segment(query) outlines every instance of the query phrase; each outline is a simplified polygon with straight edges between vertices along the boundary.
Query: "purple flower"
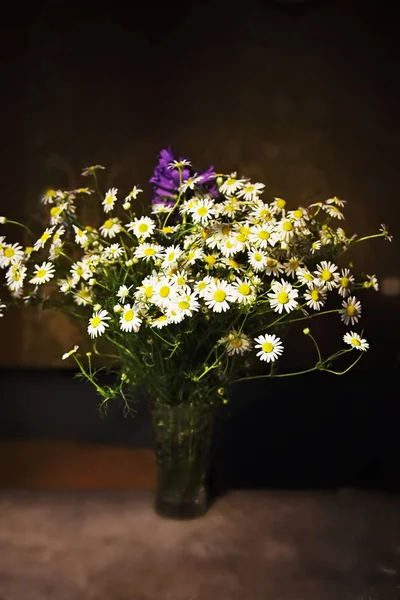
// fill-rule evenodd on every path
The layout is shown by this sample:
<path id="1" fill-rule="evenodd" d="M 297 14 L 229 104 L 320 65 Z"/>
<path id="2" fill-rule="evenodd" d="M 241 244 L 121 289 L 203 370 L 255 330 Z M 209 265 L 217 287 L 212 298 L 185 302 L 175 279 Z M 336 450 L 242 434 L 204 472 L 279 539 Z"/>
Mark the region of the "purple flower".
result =
<path id="1" fill-rule="evenodd" d="M 153 175 L 149 182 L 153 184 L 153 195 L 152 204 L 163 204 L 168 207 L 172 208 L 179 194 L 180 180 L 179 169 L 168 167 L 175 159 L 173 154 L 171 148 L 161 150 L 157 166 L 155 167 Z M 209 184 L 215 180 L 215 173 L 212 164 L 206 171 L 197 175 L 197 177 L 201 177 L 200 185 L 208 186 L 207 191 L 211 192 Z M 182 184 L 195 174 L 188 166 L 184 166 L 182 170 Z M 185 160 L 184 157 L 180 157 L 179 161 Z"/>

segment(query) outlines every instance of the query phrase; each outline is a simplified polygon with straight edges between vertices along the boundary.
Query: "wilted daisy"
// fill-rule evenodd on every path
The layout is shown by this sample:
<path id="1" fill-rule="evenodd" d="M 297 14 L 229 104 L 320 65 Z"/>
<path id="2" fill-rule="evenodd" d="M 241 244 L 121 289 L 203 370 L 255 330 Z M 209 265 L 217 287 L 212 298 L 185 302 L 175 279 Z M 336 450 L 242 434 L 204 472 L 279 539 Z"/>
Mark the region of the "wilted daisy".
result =
<path id="1" fill-rule="evenodd" d="M 243 179 L 238 179 L 236 173 L 231 173 L 229 177 L 219 186 L 219 191 L 223 194 L 229 195 L 233 194 L 244 186 L 245 180 Z"/>
<path id="2" fill-rule="evenodd" d="M 377 277 L 374 275 L 366 275 L 367 280 L 363 283 L 363 287 L 365 288 L 369 288 L 371 287 L 376 291 L 380 290 L 379 289 L 379 285 Z"/>
<path id="3" fill-rule="evenodd" d="M 234 301 L 234 293 L 232 285 L 226 281 L 217 279 L 212 281 L 207 287 L 204 293 L 204 298 L 206 306 L 216 312 L 222 312 L 227 310 L 231 307 L 229 303 Z"/>
<path id="4" fill-rule="evenodd" d="M 293 288 L 291 284 L 282 279 L 281 282 L 273 281 L 271 285 L 272 291 L 268 294 L 270 305 L 275 311 L 281 314 L 284 310 L 288 313 L 297 308 L 297 304 L 298 290 Z"/>
<path id="5" fill-rule="evenodd" d="M 350 296 L 346 302 L 346 300 L 341 303 L 343 308 L 339 311 L 341 316 L 341 320 L 347 325 L 353 325 L 358 322 L 361 315 L 361 309 L 362 311 L 361 303 L 354 296 Z"/>
<path id="6" fill-rule="evenodd" d="M 275 259 L 271 257 L 268 257 L 266 261 L 265 271 L 267 275 L 271 275 L 276 277 L 280 275 L 285 270 L 284 266 Z"/>
<path id="7" fill-rule="evenodd" d="M 338 293 L 343 297 L 347 297 L 351 292 L 352 285 L 354 284 L 354 277 L 348 268 L 345 268 L 341 270 L 339 282 L 339 286 Z"/>
<path id="8" fill-rule="evenodd" d="M 80 288 L 74 293 L 74 301 L 77 305 L 81 306 L 85 306 L 92 303 L 91 289 L 85 285 L 81 284 Z"/>
<path id="9" fill-rule="evenodd" d="M 274 226 L 269 223 L 264 224 L 252 226 L 250 230 L 251 232 L 249 236 L 250 241 L 255 247 L 264 249 L 268 246 L 274 246 L 278 238 L 274 231 Z"/>
<path id="10" fill-rule="evenodd" d="M 321 281 L 326 287 L 328 291 L 338 287 L 340 275 L 337 271 L 338 267 L 334 264 L 330 262 L 325 261 L 321 261 L 314 273 L 317 279 Z"/>
<path id="11" fill-rule="evenodd" d="M 178 260 L 183 254 L 183 250 L 177 245 L 168 247 L 164 249 L 162 266 L 165 270 L 165 268 L 171 268 L 175 266 Z"/>
<path id="12" fill-rule="evenodd" d="M 140 328 L 142 321 L 138 314 L 138 308 L 127 303 L 123 308 L 120 318 L 120 326 L 122 331 L 129 332 L 133 331 L 137 332 Z"/>
<path id="13" fill-rule="evenodd" d="M 84 176 L 94 175 L 97 170 L 103 170 L 106 168 L 103 166 L 98 164 L 96 165 L 90 166 L 83 169 L 81 173 L 83 177 Z"/>
<path id="14" fill-rule="evenodd" d="M 239 332 L 235 329 L 231 329 L 233 330 L 227 335 L 221 338 L 217 343 L 222 344 L 226 347 L 227 354 L 231 356 L 231 355 L 238 354 L 243 355 L 246 351 L 250 351 L 252 346 L 251 340 L 245 333 Z"/>
<path id="15" fill-rule="evenodd" d="M 288 261 L 283 264 L 284 270 L 287 275 L 292 277 L 295 278 L 300 267 L 300 262 L 301 262 L 299 258 L 292 256 Z"/>
<path id="16" fill-rule="evenodd" d="M 113 210 L 115 204 L 117 200 L 117 192 L 118 192 L 117 188 L 112 187 L 108 190 L 103 201 L 102 202 L 104 208 L 104 212 L 107 213 Z"/>
<path id="17" fill-rule="evenodd" d="M 360 335 L 354 332 L 347 332 L 343 337 L 344 342 L 350 345 L 354 348 L 360 351 L 364 351 L 368 350 L 369 346 L 369 345 L 366 340 L 360 337 Z"/>
<path id="18" fill-rule="evenodd" d="M 69 293 L 77 285 L 78 281 L 78 279 L 71 277 L 64 279 L 60 279 L 56 282 L 61 292 L 65 294 Z"/>
<path id="19" fill-rule="evenodd" d="M 19 263 L 24 257 L 24 252 L 22 246 L 16 243 L 10 244 L 3 245 L 3 249 L 0 252 L 0 267 L 3 268 L 7 267 L 13 264 Z"/>
<path id="20" fill-rule="evenodd" d="M 108 260 L 115 260 L 119 258 L 124 254 L 124 250 L 122 246 L 118 243 L 113 243 L 115 244 L 112 244 L 107 248 L 103 251 L 102 256 Z"/>
<path id="21" fill-rule="evenodd" d="M 154 221 L 149 217 L 143 217 L 139 218 L 135 218 L 133 222 L 130 222 L 127 226 L 127 230 L 133 233 L 137 238 L 141 239 L 145 239 L 152 235 L 156 226 Z"/>
<path id="22" fill-rule="evenodd" d="M 45 245 L 47 241 L 52 235 L 55 228 L 54 225 L 53 227 L 47 228 L 45 230 L 38 240 L 35 242 L 34 246 L 34 250 L 37 251 L 45 246 Z"/>
<path id="23" fill-rule="evenodd" d="M 274 362 L 282 353 L 284 348 L 281 342 L 281 339 L 274 334 L 265 334 L 254 338 L 255 343 L 255 348 L 260 348 L 260 350 L 256 355 L 263 361 L 270 362 Z"/>
<path id="24" fill-rule="evenodd" d="M 188 211 L 192 218 L 194 223 L 200 223 L 204 225 L 209 221 L 215 216 L 215 212 L 214 203 L 211 199 L 206 198 L 203 198 L 193 201 L 192 207 Z"/>
<path id="25" fill-rule="evenodd" d="M 62 360 L 65 360 L 75 353 L 76 353 L 79 348 L 79 346 L 77 345 L 75 345 L 74 348 L 67 352 L 62 355 Z"/>
<path id="26" fill-rule="evenodd" d="M 319 311 L 324 304 L 326 300 L 327 294 L 326 290 L 320 282 L 308 288 L 308 289 L 304 294 L 304 298 L 306 301 L 306 305 L 315 310 Z"/>
<path id="27" fill-rule="evenodd" d="M 24 280 L 26 276 L 27 269 L 28 268 L 21 263 L 17 263 L 10 266 L 6 274 L 6 279 L 7 285 L 9 290 L 14 292 L 22 289 Z"/>
<path id="28" fill-rule="evenodd" d="M 103 309 L 99 310 L 100 311 L 95 311 L 89 321 L 89 324 L 87 330 L 90 336 L 94 338 L 103 334 L 109 325 L 107 322 L 110 318 L 107 311 Z"/>
<path id="29" fill-rule="evenodd" d="M 246 279 L 242 280 L 238 279 L 232 283 L 233 294 L 235 301 L 241 304 L 249 304 L 253 302 L 256 296 L 256 291 L 250 280 Z"/>
<path id="30" fill-rule="evenodd" d="M 124 284 L 119 287 L 119 288 L 116 295 L 122 302 L 123 304 L 128 297 L 132 286 L 133 285 L 129 286 L 129 287 Z"/>
<path id="31" fill-rule="evenodd" d="M 164 248 L 158 244 L 142 243 L 135 250 L 134 255 L 136 258 L 143 259 L 147 261 L 150 260 L 154 260 L 162 258 Z"/>
<path id="32" fill-rule="evenodd" d="M 330 205 L 326 204 L 324 208 L 327 214 L 332 218 L 336 218 L 340 220 L 344 220 L 344 216 L 337 205 Z"/>
<path id="33" fill-rule="evenodd" d="M 116 218 L 110 218 L 106 220 L 100 228 L 100 232 L 103 237 L 113 239 L 121 230 L 121 225 L 119 219 L 115 217 Z"/>
<path id="34" fill-rule="evenodd" d="M 257 200 L 259 196 L 263 191 L 266 185 L 261 183 L 256 182 L 256 183 L 247 182 L 241 187 L 237 194 L 238 198 L 243 198 L 247 201 Z"/>
<path id="35" fill-rule="evenodd" d="M 179 160 L 174 160 L 168 163 L 168 169 L 181 169 L 186 166 L 186 167 L 191 166 L 191 161 L 187 159 L 183 159 L 183 158 Z"/>
<path id="36" fill-rule="evenodd" d="M 257 249 L 255 250 L 250 250 L 248 253 L 248 261 L 252 268 L 256 271 L 261 271 L 265 269 L 267 262 L 267 255 L 261 250 Z"/>
<path id="37" fill-rule="evenodd" d="M 30 280 L 31 284 L 38 285 L 49 282 L 53 277 L 55 272 L 55 268 L 53 264 L 49 262 L 44 262 L 40 265 L 35 265 L 33 276 Z"/>
<path id="38" fill-rule="evenodd" d="M 81 247 L 85 247 L 88 243 L 89 239 L 86 231 L 81 229 L 75 225 L 73 225 L 73 227 L 75 234 L 75 242 L 81 246 Z"/>
<path id="39" fill-rule="evenodd" d="M 344 207 L 346 203 L 346 201 L 342 200 L 335 196 L 326 200 L 326 204 L 331 205 L 339 206 L 340 207 Z"/>

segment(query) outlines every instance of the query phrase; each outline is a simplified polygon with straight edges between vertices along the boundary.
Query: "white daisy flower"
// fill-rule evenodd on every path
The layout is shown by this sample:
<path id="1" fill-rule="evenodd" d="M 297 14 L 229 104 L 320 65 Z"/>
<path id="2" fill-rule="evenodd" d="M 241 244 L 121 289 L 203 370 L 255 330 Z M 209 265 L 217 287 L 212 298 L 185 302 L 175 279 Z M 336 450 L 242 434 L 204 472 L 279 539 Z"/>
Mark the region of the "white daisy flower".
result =
<path id="1" fill-rule="evenodd" d="M 33 274 L 34 276 L 30 279 L 30 283 L 35 285 L 39 285 L 45 283 L 49 281 L 54 277 L 55 269 L 54 265 L 49 262 L 44 262 L 40 265 L 35 264 L 35 269 Z"/>
<path id="2" fill-rule="evenodd" d="M 123 311 L 123 306 L 119 304 L 115 304 L 117 305 L 114 305 L 113 309 L 114 313 L 118 314 Z"/>
<path id="3" fill-rule="evenodd" d="M 167 315 L 169 323 L 177 324 L 181 322 L 185 319 L 185 315 L 184 312 L 179 310 L 175 304 L 171 304 L 166 310 L 166 317 Z"/>
<path id="4" fill-rule="evenodd" d="M 213 254 L 204 254 L 203 257 L 203 261 L 205 262 L 207 266 L 206 268 L 212 268 L 216 266 L 218 262 L 220 257 L 215 253 L 211 253 Z"/>
<path id="5" fill-rule="evenodd" d="M 271 275 L 275 277 L 279 276 L 285 270 L 284 266 L 275 259 L 271 257 L 267 257 L 265 271 L 267 275 Z"/>
<path id="6" fill-rule="evenodd" d="M 13 244 L 7 244 L 3 245 L 3 249 L 0 252 L 0 267 L 5 268 L 13 264 L 19 263 L 24 257 L 24 250 L 19 244 L 15 243 Z"/>
<path id="7" fill-rule="evenodd" d="M 145 278 L 142 282 L 141 286 L 137 287 L 134 295 L 136 300 L 144 302 L 151 301 L 155 293 L 155 289 L 158 282 L 158 278 L 153 275 Z"/>
<path id="8" fill-rule="evenodd" d="M 149 217 L 143 217 L 139 218 L 135 218 L 133 222 L 130 222 L 127 226 L 127 230 L 131 232 L 138 238 L 142 240 L 147 238 L 152 235 L 156 226 L 154 221 Z"/>
<path id="9" fill-rule="evenodd" d="M 364 288 L 369 288 L 371 287 L 376 291 L 380 290 L 379 289 L 379 285 L 377 277 L 374 275 L 366 275 L 366 279 L 367 278 L 363 285 Z"/>
<path id="10" fill-rule="evenodd" d="M 57 196 L 57 191 L 53 189 L 48 189 L 50 190 L 47 190 L 43 196 L 42 195 L 41 202 L 44 204 L 50 204 L 54 203 L 54 200 Z"/>
<path id="11" fill-rule="evenodd" d="M 92 303 L 92 297 L 90 288 L 86 286 L 82 283 L 80 287 L 75 293 L 73 299 L 76 304 L 80 306 L 85 306 Z"/>
<path id="12" fill-rule="evenodd" d="M 171 278 L 167 277 L 162 277 L 155 285 L 154 293 L 152 297 L 152 302 L 158 306 L 162 308 L 166 308 L 172 304 L 176 299 L 178 295 L 179 291 L 178 287 Z"/>
<path id="13" fill-rule="evenodd" d="M 66 231 L 64 227 L 62 226 L 61 226 L 57 228 L 53 235 L 52 240 L 53 244 L 56 244 L 61 243 L 61 239 L 64 235 Z"/>
<path id="14" fill-rule="evenodd" d="M 353 297 L 349 297 L 347 301 L 346 300 L 341 303 L 343 308 L 339 311 L 341 316 L 341 320 L 348 326 L 350 322 L 352 326 L 353 325 L 358 322 L 361 315 L 361 311 L 362 309 L 360 301 L 357 300 L 356 297 L 352 296 Z"/>
<path id="15" fill-rule="evenodd" d="M 48 257 L 50 261 L 56 261 L 61 255 L 63 251 L 63 243 L 64 242 L 60 241 L 56 243 L 53 242 L 50 247 Z"/>
<path id="16" fill-rule="evenodd" d="M 168 163 L 168 169 L 181 169 L 184 167 L 192 166 L 191 165 L 191 161 L 186 159 L 181 159 L 179 160 L 173 160 L 172 162 Z"/>
<path id="17" fill-rule="evenodd" d="M 258 200 L 249 213 L 252 218 L 263 222 L 270 223 L 272 226 L 276 222 L 269 204 L 265 203 L 260 200 Z"/>
<path id="18" fill-rule="evenodd" d="M 256 248 L 260 248 L 264 249 L 268 246 L 274 246 L 278 238 L 278 237 L 275 233 L 273 225 L 268 223 L 261 225 L 255 225 L 251 227 L 251 232 L 249 238 L 251 242 Z"/>
<path id="19" fill-rule="evenodd" d="M 206 306 L 216 312 L 220 312 L 228 310 L 230 307 L 229 303 L 235 301 L 233 286 L 224 280 L 213 280 L 204 291 L 204 298 Z"/>
<path id="20" fill-rule="evenodd" d="M 23 288 L 23 283 L 26 276 L 27 269 L 22 263 L 18 263 L 10 266 L 6 274 L 6 279 L 7 285 L 9 290 L 14 292 L 18 291 Z"/>
<path id="21" fill-rule="evenodd" d="M 104 212 L 107 213 L 113 210 L 115 204 L 117 200 L 117 192 L 118 192 L 117 188 L 112 187 L 108 190 L 102 203 L 104 208 Z"/>
<path id="22" fill-rule="evenodd" d="M 233 235 L 235 238 L 239 248 L 241 252 L 242 251 L 250 248 L 250 239 L 251 229 L 250 224 L 246 223 L 239 226 L 235 231 Z"/>
<path id="23" fill-rule="evenodd" d="M 173 307 L 177 310 L 178 314 L 181 313 L 185 317 L 187 316 L 192 317 L 193 313 L 198 311 L 200 307 L 197 297 L 196 293 L 191 292 L 186 294 L 180 295 L 177 297 L 173 305 Z M 168 311 L 168 315 L 172 320 L 172 314 L 171 316 Z"/>
<path id="24" fill-rule="evenodd" d="M 242 206 L 239 201 L 235 196 L 231 196 L 228 200 L 221 203 L 216 206 L 216 210 L 218 210 L 218 214 L 221 215 L 233 218 L 241 209 L 242 211 Z"/>
<path id="25" fill-rule="evenodd" d="M 173 268 L 183 253 L 183 250 L 177 245 L 173 245 L 168 247 L 164 249 L 163 257 L 162 268 L 166 269 L 167 267 Z"/>
<path id="26" fill-rule="evenodd" d="M 326 200 L 326 204 L 333 205 L 341 207 L 344 207 L 346 203 L 346 201 L 342 200 L 335 196 Z"/>
<path id="27" fill-rule="evenodd" d="M 343 298 L 347 297 L 350 293 L 355 280 L 353 276 L 348 268 L 341 269 L 341 275 L 339 281 L 339 287 L 338 292 Z"/>
<path id="28" fill-rule="evenodd" d="M 143 190 L 136 186 L 133 186 L 133 187 L 130 193 L 125 197 L 125 201 L 127 202 L 137 199 L 138 196 Z"/>
<path id="29" fill-rule="evenodd" d="M 311 254 L 316 254 L 314 253 L 321 249 L 321 242 L 320 240 L 316 240 L 312 243 L 311 248 Z"/>
<path id="30" fill-rule="evenodd" d="M 233 293 L 235 301 L 239 303 L 244 305 L 249 304 L 253 302 L 256 296 L 256 291 L 249 279 L 238 279 L 232 283 Z"/>
<path id="31" fill-rule="evenodd" d="M 299 270 L 300 268 L 300 263 L 301 263 L 300 259 L 294 256 L 293 256 L 286 262 L 283 265 L 285 273 L 289 276 L 296 278 Z"/>
<path id="32" fill-rule="evenodd" d="M 287 216 L 293 223 L 296 227 L 305 227 L 309 218 L 308 212 L 305 208 L 301 207 L 300 207 L 295 210 L 289 211 L 288 210 Z"/>
<path id="33" fill-rule="evenodd" d="M 321 261 L 314 273 L 317 279 L 326 286 L 328 291 L 337 288 L 339 285 L 340 274 L 337 271 L 338 267 L 333 263 L 325 261 Z"/>
<path id="34" fill-rule="evenodd" d="M 288 219 L 281 219 L 275 226 L 275 232 L 279 240 L 288 243 L 292 238 L 295 232 L 294 226 L 292 222 Z"/>
<path id="35" fill-rule="evenodd" d="M 142 320 L 138 315 L 138 308 L 134 305 L 126 304 L 123 308 L 120 319 L 120 326 L 122 331 L 129 332 L 137 332 L 140 328 Z"/>
<path id="36" fill-rule="evenodd" d="M 136 258 L 143 259 L 147 261 L 162 258 L 162 254 L 164 249 L 161 245 L 146 243 L 141 243 L 135 250 L 134 255 Z"/>
<path id="37" fill-rule="evenodd" d="M 354 332 L 347 332 L 343 337 L 344 342 L 350 345 L 354 348 L 360 351 L 367 351 L 369 347 L 369 346 L 368 342 L 364 339 L 360 337 L 360 335 Z"/>
<path id="38" fill-rule="evenodd" d="M 76 353 L 79 348 L 79 346 L 77 345 L 75 345 L 74 348 L 67 352 L 62 355 L 62 360 L 65 360 L 75 353 Z"/>
<path id="39" fill-rule="evenodd" d="M 132 286 L 133 285 L 129 286 L 129 287 L 124 284 L 119 287 L 119 288 L 116 295 L 122 302 L 123 304 L 128 297 Z"/>
<path id="40" fill-rule="evenodd" d="M 227 336 L 221 338 L 217 343 L 225 345 L 227 352 L 227 354 L 231 356 L 235 354 L 243 355 L 246 351 L 250 351 L 252 346 L 252 342 L 250 338 L 245 334 L 236 330 L 237 329 L 233 329 Z"/>
<path id="41" fill-rule="evenodd" d="M 223 265 L 234 271 L 240 271 L 244 270 L 245 266 L 235 260 L 231 257 L 223 257 L 221 261 L 221 265 Z"/>
<path id="42" fill-rule="evenodd" d="M 326 213 L 332 218 L 336 218 L 340 220 L 344 220 L 345 218 L 343 214 L 338 207 L 339 206 L 333 205 L 326 205 L 324 209 L 325 209 Z"/>
<path id="43" fill-rule="evenodd" d="M 104 258 L 107 260 L 116 260 L 121 257 L 124 253 L 124 250 L 122 246 L 118 243 L 113 243 L 115 244 L 112 244 L 104 250 L 101 256 L 102 260 Z"/>
<path id="44" fill-rule="evenodd" d="M 279 213 L 285 214 L 286 201 L 285 200 L 281 198 L 275 197 L 274 200 L 270 206 L 271 207 L 270 209 L 273 214 L 281 214 Z"/>
<path id="45" fill-rule="evenodd" d="M 100 228 L 100 232 L 103 237 L 112 239 L 119 233 L 121 232 L 121 226 L 120 222 L 118 218 L 108 218 L 103 224 Z"/>
<path id="46" fill-rule="evenodd" d="M 261 250 L 256 249 L 248 251 L 248 261 L 252 268 L 256 271 L 261 271 L 265 269 L 267 262 L 267 255 Z"/>
<path id="47" fill-rule="evenodd" d="M 189 272 L 184 270 L 180 270 L 180 271 L 175 272 L 171 275 L 171 279 L 173 283 L 175 283 L 180 289 L 180 293 L 182 290 L 182 288 L 187 288 L 189 283 L 193 281 L 190 277 L 190 273 Z"/>
<path id="48" fill-rule="evenodd" d="M 271 308 L 280 314 L 285 310 L 288 313 L 296 309 L 298 304 L 296 298 L 298 297 L 298 293 L 297 289 L 294 289 L 291 284 L 282 279 L 281 282 L 273 281 L 271 285 L 272 292 L 268 294 L 269 301 Z"/>
<path id="49" fill-rule="evenodd" d="M 237 173 L 231 173 L 229 177 L 219 186 L 219 191 L 223 194 L 230 195 L 241 189 L 245 183 L 245 179 L 237 179 Z"/>
<path id="50" fill-rule="evenodd" d="M 45 246 L 45 245 L 47 241 L 52 235 L 55 228 L 54 225 L 53 227 L 47 228 L 45 230 L 39 239 L 35 242 L 34 246 L 34 250 L 37 251 Z"/>
<path id="51" fill-rule="evenodd" d="M 154 321 L 150 322 L 150 327 L 154 327 L 160 329 L 170 324 L 170 322 L 167 316 L 166 315 L 162 315 L 157 318 Z"/>
<path id="52" fill-rule="evenodd" d="M 265 334 L 253 339 L 256 343 L 254 348 L 260 348 L 260 352 L 257 352 L 256 356 L 260 357 L 260 360 L 268 362 L 274 362 L 282 353 L 284 348 L 282 344 L 281 340 L 278 336 L 274 335 Z"/>
<path id="53" fill-rule="evenodd" d="M 256 183 L 246 182 L 237 193 L 238 198 L 243 198 L 247 201 L 257 200 L 259 196 L 263 191 L 266 185 L 261 183 Z"/>
<path id="54" fill-rule="evenodd" d="M 73 279 L 77 282 L 82 278 L 85 280 L 89 280 L 92 276 L 92 271 L 90 267 L 90 263 L 86 260 L 81 260 L 83 261 L 78 261 L 72 265 L 70 272 Z"/>
<path id="55" fill-rule="evenodd" d="M 296 275 L 298 280 L 301 284 L 306 285 L 309 287 L 313 285 L 315 280 L 315 278 L 313 274 L 305 267 L 299 267 L 301 268 L 297 269 Z"/>
<path id="56" fill-rule="evenodd" d="M 233 256 L 239 252 L 240 250 L 240 244 L 239 244 L 234 236 L 225 239 L 220 245 L 220 250 L 222 255 L 229 258 L 229 257 Z"/>
<path id="57" fill-rule="evenodd" d="M 194 175 L 190 177 L 184 182 L 183 183 L 180 189 L 182 193 L 184 193 L 190 189 L 190 190 L 194 190 L 196 184 L 201 183 L 202 179 L 202 176 L 198 176 L 196 172 Z"/>
<path id="58" fill-rule="evenodd" d="M 319 282 L 308 288 L 308 290 L 304 294 L 304 298 L 306 301 L 307 306 L 315 310 L 319 311 L 324 304 L 326 300 L 327 294 L 326 288 Z"/>
<path id="59" fill-rule="evenodd" d="M 214 203 L 211 199 L 205 198 L 201 198 L 201 199 L 194 201 L 192 207 L 187 211 L 192 217 L 193 222 L 198 223 L 205 224 L 209 221 L 214 217 L 216 213 Z"/>
<path id="60" fill-rule="evenodd" d="M 74 278 L 70 277 L 69 278 L 63 279 L 58 280 L 57 283 L 61 292 L 66 294 L 70 292 L 77 285 L 78 281 L 79 280 Z"/>
<path id="61" fill-rule="evenodd" d="M 204 252 L 202 249 L 198 248 L 194 248 L 190 249 L 185 257 L 186 259 L 186 264 L 188 265 L 192 265 L 196 263 L 196 261 L 200 260 L 204 258 Z"/>
<path id="62" fill-rule="evenodd" d="M 81 229 L 75 225 L 73 225 L 73 227 L 75 234 L 75 242 L 82 247 L 84 247 L 88 244 L 89 240 L 88 236 L 86 231 Z"/>
<path id="63" fill-rule="evenodd" d="M 204 299 L 204 297 L 210 285 L 214 280 L 214 278 L 210 276 L 206 276 L 199 281 L 195 283 L 195 290 L 199 296 L 199 297 Z"/>
<path id="64" fill-rule="evenodd" d="M 106 310 L 102 309 L 103 310 L 95 311 L 89 321 L 89 324 L 87 330 L 90 336 L 94 338 L 103 334 L 109 325 L 110 324 L 106 322 L 111 318 Z"/>
<path id="65" fill-rule="evenodd" d="M 62 212 L 68 207 L 68 203 L 61 203 L 51 208 L 49 213 L 50 215 L 50 225 L 55 225 L 61 222 L 63 218 Z"/>

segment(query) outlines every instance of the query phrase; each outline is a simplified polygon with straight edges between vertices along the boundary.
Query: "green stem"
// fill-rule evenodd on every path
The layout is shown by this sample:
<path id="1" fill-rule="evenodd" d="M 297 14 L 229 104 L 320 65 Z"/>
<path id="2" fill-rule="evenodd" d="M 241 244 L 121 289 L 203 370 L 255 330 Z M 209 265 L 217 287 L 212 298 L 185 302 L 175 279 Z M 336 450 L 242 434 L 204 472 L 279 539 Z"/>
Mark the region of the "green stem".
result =
<path id="1" fill-rule="evenodd" d="M 6 218 L 6 223 L 14 224 L 19 226 L 25 229 L 32 237 L 33 239 L 33 234 L 31 230 L 25 225 L 19 222 Z"/>

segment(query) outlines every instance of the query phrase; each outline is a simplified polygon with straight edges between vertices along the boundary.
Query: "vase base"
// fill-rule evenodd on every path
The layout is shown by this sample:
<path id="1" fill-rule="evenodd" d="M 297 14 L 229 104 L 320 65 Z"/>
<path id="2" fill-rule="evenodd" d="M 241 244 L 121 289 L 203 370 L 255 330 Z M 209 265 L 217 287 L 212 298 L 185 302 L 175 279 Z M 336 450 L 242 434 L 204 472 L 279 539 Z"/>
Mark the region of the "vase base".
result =
<path id="1" fill-rule="evenodd" d="M 196 497 L 189 499 L 180 499 L 156 496 L 155 505 L 155 510 L 161 517 L 169 519 L 180 520 L 188 520 L 198 518 L 204 515 L 207 511 L 207 502 L 205 490 L 202 488 Z"/>

